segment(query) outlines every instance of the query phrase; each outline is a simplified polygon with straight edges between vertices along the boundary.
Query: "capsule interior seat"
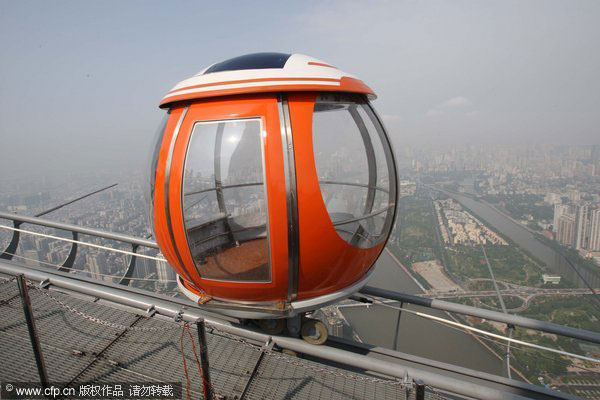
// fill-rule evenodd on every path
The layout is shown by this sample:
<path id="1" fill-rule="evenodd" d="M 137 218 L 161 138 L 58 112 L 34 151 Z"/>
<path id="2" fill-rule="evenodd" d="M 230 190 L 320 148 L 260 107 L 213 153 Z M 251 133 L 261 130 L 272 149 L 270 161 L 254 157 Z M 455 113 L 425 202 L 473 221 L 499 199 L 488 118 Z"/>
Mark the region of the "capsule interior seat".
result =
<path id="1" fill-rule="evenodd" d="M 384 247 L 394 221 L 397 200 L 395 163 L 390 143 L 382 123 L 369 102 L 375 98 L 374 92 L 359 79 L 319 60 L 299 54 L 259 53 L 234 58 L 211 66 L 175 86 L 162 100 L 160 106 L 168 111 L 158 132 L 150 168 L 149 190 L 155 236 L 162 253 L 179 275 L 179 288 L 187 297 L 225 310 L 232 315 L 256 318 L 293 315 L 318 308 L 348 296 L 367 283 L 374 263 Z"/>

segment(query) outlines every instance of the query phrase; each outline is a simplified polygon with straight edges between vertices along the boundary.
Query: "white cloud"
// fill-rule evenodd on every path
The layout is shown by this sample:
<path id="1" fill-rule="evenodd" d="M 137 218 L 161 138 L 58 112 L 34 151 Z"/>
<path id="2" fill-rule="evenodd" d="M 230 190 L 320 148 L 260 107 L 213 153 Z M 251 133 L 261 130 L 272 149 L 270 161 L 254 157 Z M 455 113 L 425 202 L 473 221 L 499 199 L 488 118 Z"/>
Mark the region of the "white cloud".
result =
<path id="1" fill-rule="evenodd" d="M 467 98 L 463 96 L 458 96 L 446 100 L 436 105 L 426 112 L 426 116 L 430 117 L 434 117 L 446 114 L 448 110 L 449 111 L 455 109 L 462 109 L 471 107 L 473 105 L 472 101 Z M 467 115 L 476 111 L 469 111 L 464 114 Z"/>
<path id="2" fill-rule="evenodd" d="M 467 98 L 462 96 L 458 96 L 449 99 L 441 103 L 436 107 L 439 108 L 463 108 L 467 107 L 472 106 L 473 103 Z"/>

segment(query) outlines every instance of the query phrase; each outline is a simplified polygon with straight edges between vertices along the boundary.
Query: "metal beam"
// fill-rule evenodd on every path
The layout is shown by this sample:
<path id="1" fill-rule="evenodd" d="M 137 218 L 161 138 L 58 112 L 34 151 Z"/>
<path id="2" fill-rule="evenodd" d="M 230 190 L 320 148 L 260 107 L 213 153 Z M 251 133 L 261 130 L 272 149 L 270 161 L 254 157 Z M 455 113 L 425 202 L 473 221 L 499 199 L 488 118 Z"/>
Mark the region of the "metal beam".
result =
<path id="1" fill-rule="evenodd" d="M 360 343 L 339 337 L 329 337 L 328 345 L 343 349 L 351 349 L 356 352 L 367 355 L 372 354 L 375 358 L 379 357 L 391 358 L 397 362 L 404 363 L 419 368 L 427 369 L 437 373 L 446 374 L 456 378 L 467 380 L 471 382 L 485 382 L 484 385 L 513 392 L 517 391 L 527 397 L 544 399 L 551 398 L 570 399 L 574 397 L 568 394 L 562 393 L 560 394 L 550 389 L 535 385 L 531 385 L 522 381 L 505 378 L 506 377 L 443 362 L 429 359 L 415 355 L 402 352 L 383 347 L 375 346 L 364 343 Z"/>
<path id="2" fill-rule="evenodd" d="M 46 210 L 34 215 L 36 217 L 40 217 L 47 214 L 69 205 L 103 191 L 118 185 L 117 184 L 117 183 L 110 185 L 100 189 L 84 195 L 72 200 L 66 202 Z"/>
<path id="3" fill-rule="evenodd" d="M 549 322 L 532 319 L 520 316 L 493 311 L 461 304 L 426 298 L 414 295 L 396 292 L 369 286 L 365 286 L 359 292 L 363 294 L 412 304 L 429 308 L 482 318 L 532 329 L 600 344 L 600 333 L 565 326 Z"/>
<path id="4" fill-rule="evenodd" d="M 214 396 L 214 392 L 210 376 L 210 372 L 208 352 L 207 342 L 206 335 L 205 323 L 203 318 L 196 320 L 197 331 L 198 331 L 199 348 L 203 389 L 204 399 L 209 400 L 213 400 Z"/>
<path id="5" fill-rule="evenodd" d="M 16 224 L 20 224 L 25 223 L 49 227 L 77 233 L 87 235 L 133 244 L 146 247 L 158 249 L 156 242 L 144 239 L 126 235 L 113 233 L 66 223 L 58 222 L 35 217 L 24 216 L 22 215 L 4 212 L 0 212 L 0 219 L 6 219 L 11 220 Z"/>
<path id="6" fill-rule="evenodd" d="M 33 313 L 26 280 L 23 274 L 19 274 L 17 277 L 17 283 L 21 298 L 26 322 L 38 371 L 41 384 L 43 388 L 47 388 L 49 384 L 48 375 L 38 334 Z"/>

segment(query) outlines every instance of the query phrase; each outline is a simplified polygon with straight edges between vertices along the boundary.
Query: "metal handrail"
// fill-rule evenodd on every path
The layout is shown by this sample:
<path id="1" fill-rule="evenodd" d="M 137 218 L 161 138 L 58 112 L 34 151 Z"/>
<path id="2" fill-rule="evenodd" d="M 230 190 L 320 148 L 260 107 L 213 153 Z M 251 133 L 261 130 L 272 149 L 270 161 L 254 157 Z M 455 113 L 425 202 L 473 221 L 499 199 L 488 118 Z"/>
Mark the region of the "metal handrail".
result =
<path id="1" fill-rule="evenodd" d="M 265 184 L 262 182 L 254 182 L 252 183 L 245 183 L 229 185 L 223 185 L 218 188 L 216 187 L 212 187 L 194 191 L 184 193 L 184 197 L 192 195 L 205 193 L 210 191 L 214 191 L 222 189 L 224 190 L 229 189 L 241 187 L 257 186 Z"/>
<path id="2" fill-rule="evenodd" d="M 159 247 L 155 241 L 139 238 L 132 236 L 109 232 L 91 228 L 84 227 L 77 225 L 53 221 L 35 217 L 31 217 L 12 213 L 0 212 L 0 219 L 6 219 L 21 223 L 26 223 L 48 227 L 98 237 L 133 244 L 140 246 L 158 249 Z"/>
<path id="3" fill-rule="evenodd" d="M 561 325 L 545 321 L 542 321 L 516 315 L 493 311 L 457 303 L 447 302 L 442 300 L 432 299 L 414 295 L 396 292 L 369 286 L 365 286 L 359 292 L 363 294 L 401 302 L 449 312 L 472 316 L 536 330 L 600 344 L 600 333 Z M 356 298 L 361 301 L 369 302 L 368 299 Z"/>
<path id="4" fill-rule="evenodd" d="M 336 226 L 345 225 L 350 223 L 359 221 L 367 219 L 383 213 L 391 209 L 393 209 L 394 205 L 390 204 L 388 206 L 370 213 L 368 214 L 357 217 L 347 219 L 340 221 L 334 222 L 333 225 Z"/>
<path id="5" fill-rule="evenodd" d="M 130 244 L 134 255 L 139 247 L 143 247 L 155 249 L 159 249 L 157 243 L 149 240 L 126 235 L 103 231 L 71 224 L 47 220 L 45 219 L 4 212 L 0 212 L 0 219 L 12 220 L 14 227 L 18 229 L 22 224 L 30 224 L 52 228 L 71 232 L 73 239 L 70 252 L 63 264 L 59 266 L 59 270 L 66 272 L 72 269 L 76 258 L 78 248 L 77 243 L 78 235 L 82 234 Z M 14 229 L 10 243 L 0 254 L 0 259 L 11 260 L 18 246 L 20 238 L 20 232 Z M 133 275 L 136 265 L 137 257 L 132 255 L 126 270 L 119 283 L 125 285 L 129 284 Z"/>
<path id="6" fill-rule="evenodd" d="M 402 361 L 413 357 L 406 354 L 389 350 L 385 354 L 393 360 L 371 357 L 364 354 L 369 352 L 360 344 L 331 343 L 319 346 L 312 345 L 298 338 L 275 335 L 268 335 L 236 324 L 234 320 L 213 314 L 191 301 L 172 298 L 153 293 L 78 276 L 74 276 L 40 267 L 25 267 L 12 262 L 8 263 L 0 261 L 0 273 L 12 275 L 25 274 L 28 279 L 43 282 L 46 288 L 50 286 L 89 295 L 135 308 L 143 312 L 152 311 L 162 315 L 190 322 L 195 322 L 202 318 L 209 324 L 225 332 L 257 344 L 265 343 L 270 340 L 281 349 L 287 349 L 319 359 L 346 365 L 350 367 L 385 375 L 399 379 L 410 379 L 420 380 L 437 389 L 467 397 L 493 400 L 558 399 L 578 399 L 577 397 L 564 393 L 514 380 L 489 375 L 459 367 L 452 369 L 449 364 L 441 365 L 435 361 L 419 358 L 416 365 L 413 360 L 408 363 Z"/>
<path id="7" fill-rule="evenodd" d="M 536 330 L 600 344 L 600 333 L 565 326 L 515 315 L 502 313 L 466 305 L 397 292 L 366 286 L 359 292 L 363 294 L 440 310 L 477 317 Z M 139 246 L 158 249 L 156 242 L 140 238 L 93 229 L 70 224 L 46 220 L 41 218 L 31 217 L 10 213 L 0 212 L 0 219 L 12 220 L 17 226 L 26 223 L 58 229 L 132 244 L 134 254 Z M 119 283 L 128 284 L 134 270 L 136 257 L 133 256 L 126 273 Z M 13 251 L 0 253 L 0 259 L 11 260 Z M 14 231 L 13 236 L 13 242 L 15 237 L 18 245 L 19 232 Z M 63 264 L 64 272 L 73 267 Z M 10 241 L 9 248 L 14 243 Z"/>
<path id="8" fill-rule="evenodd" d="M 386 193 L 389 193 L 389 190 L 378 186 L 371 186 L 367 184 L 354 183 L 350 182 L 345 182 L 326 180 L 319 180 L 319 184 L 327 184 L 334 185 L 351 186 L 372 189 Z"/>
<path id="9" fill-rule="evenodd" d="M 367 184 L 356 183 L 350 182 L 345 182 L 326 180 L 319 180 L 319 184 L 327 184 L 334 185 L 351 186 L 372 189 L 386 193 L 389 193 L 389 190 L 378 186 L 371 186 Z M 240 187 L 253 186 L 263 185 L 263 182 L 256 182 L 252 183 L 247 183 L 228 185 L 221 186 L 221 189 L 228 189 Z M 187 196 L 204 193 L 211 191 L 217 190 L 217 186 L 203 189 L 184 193 L 184 196 Z"/>

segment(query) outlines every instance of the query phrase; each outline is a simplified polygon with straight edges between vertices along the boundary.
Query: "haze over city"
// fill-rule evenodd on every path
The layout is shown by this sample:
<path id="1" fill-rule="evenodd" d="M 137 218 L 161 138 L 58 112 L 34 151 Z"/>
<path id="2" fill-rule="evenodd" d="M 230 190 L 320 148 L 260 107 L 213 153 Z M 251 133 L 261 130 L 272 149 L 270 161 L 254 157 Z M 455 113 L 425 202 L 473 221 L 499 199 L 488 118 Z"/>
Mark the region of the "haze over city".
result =
<path id="1" fill-rule="evenodd" d="M 375 103 L 387 125 L 397 150 L 409 145 L 438 144 L 598 144 L 600 119 L 600 47 L 599 2 L 589 1 L 415 2 L 347 2 L 343 1 L 226 3 L 217 7 L 202 2 L 182 1 L 171 2 L 121 1 L 91 2 L 63 1 L 54 2 L 4 1 L 0 3 L 0 44 L 5 62 L 0 65 L 0 127 L 3 143 L 0 149 L 0 166 L 4 177 L 43 171 L 142 169 L 155 130 L 164 111 L 157 109 L 158 101 L 175 83 L 213 63 L 237 55 L 261 51 L 297 52 L 312 55 L 364 79 L 380 97 Z"/>

